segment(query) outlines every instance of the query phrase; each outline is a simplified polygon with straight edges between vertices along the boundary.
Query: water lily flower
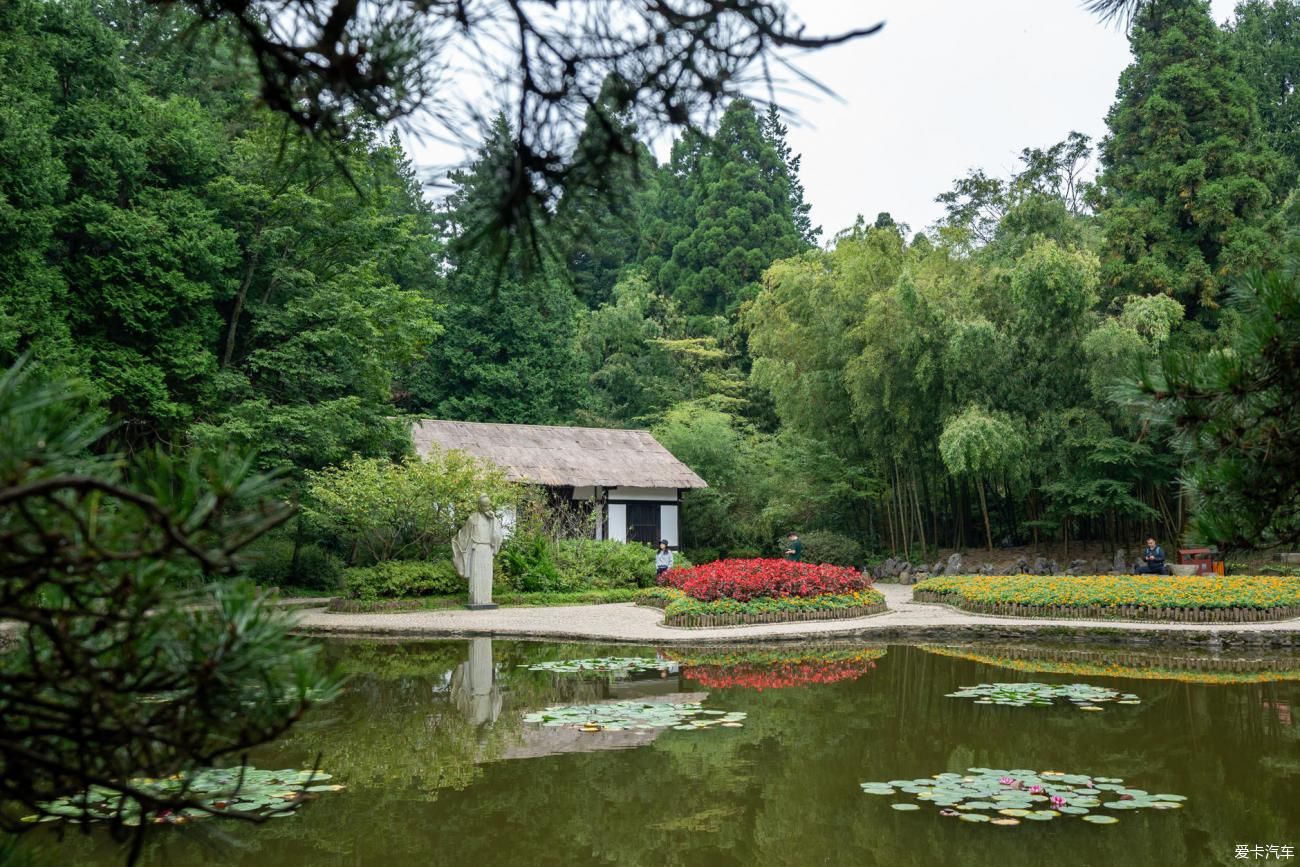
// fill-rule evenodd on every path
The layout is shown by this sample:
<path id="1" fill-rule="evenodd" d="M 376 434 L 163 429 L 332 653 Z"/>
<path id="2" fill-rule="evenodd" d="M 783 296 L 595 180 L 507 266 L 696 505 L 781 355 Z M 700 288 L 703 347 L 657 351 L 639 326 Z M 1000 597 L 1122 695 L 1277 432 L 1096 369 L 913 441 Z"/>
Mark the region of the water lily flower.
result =
<path id="1" fill-rule="evenodd" d="M 1004 786 L 1011 786 L 1017 782 L 1017 781 L 1010 777 L 1004 776 L 999 779 L 999 783 Z"/>
<path id="2" fill-rule="evenodd" d="M 1044 790 L 1041 785 L 1031 785 L 1028 790 L 1032 794 L 1042 794 Z"/>
<path id="3" fill-rule="evenodd" d="M 1066 800 L 1063 796 L 1057 795 L 1053 795 L 1050 800 L 1051 804 L 1055 807 L 1059 807 L 1065 805 Z"/>

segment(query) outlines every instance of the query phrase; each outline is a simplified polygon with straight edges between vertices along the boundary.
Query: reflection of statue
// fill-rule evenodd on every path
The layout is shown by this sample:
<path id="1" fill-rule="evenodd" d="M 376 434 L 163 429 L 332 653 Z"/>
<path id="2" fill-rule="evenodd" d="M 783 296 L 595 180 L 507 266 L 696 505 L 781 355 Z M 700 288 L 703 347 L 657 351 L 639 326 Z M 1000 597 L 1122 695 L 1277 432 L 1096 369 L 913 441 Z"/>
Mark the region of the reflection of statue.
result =
<path id="1" fill-rule="evenodd" d="M 475 610 L 497 608 L 491 601 L 491 593 L 493 577 L 493 558 L 502 545 L 503 535 L 500 521 L 491 509 L 489 498 L 485 495 L 480 495 L 478 503 L 478 510 L 471 514 L 452 541 L 453 560 L 457 572 L 469 580 L 469 608 Z"/>
<path id="2" fill-rule="evenodd" d="M 454 702 L 470 723 L 477 726 L 495 722 L 502 710 L 502 693 L 496 682 L 493 659 L 492 640 L 486 637 L 469 640 L 469 660 L 458 665 L 452 675 L 451 691 Z"/>

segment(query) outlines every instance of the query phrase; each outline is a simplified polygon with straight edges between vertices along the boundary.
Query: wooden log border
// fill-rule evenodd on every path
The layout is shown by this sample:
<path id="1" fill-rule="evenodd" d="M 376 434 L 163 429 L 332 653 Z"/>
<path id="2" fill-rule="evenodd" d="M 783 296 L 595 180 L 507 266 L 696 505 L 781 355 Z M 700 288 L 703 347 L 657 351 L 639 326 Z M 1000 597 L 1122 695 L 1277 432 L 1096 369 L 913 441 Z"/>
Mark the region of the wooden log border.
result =
<path id="1" fill-rule="evenodd" d="M 926 591 L 913 591 L 913 601 L 946 604 L 971 613 L 1013 617 L 1066 619 L 1127 620 L 1203 624 L 1218 623 L 1250 623 L 1282 621 L 1300 617 L 1300 605 L 1280 606 L 1265 609 L 1241 607 L 1223 608 L 1196 608 L 1142 605 L 1109 606 L 1097 605 L 1035 605 L 999 602 L 995 603 L 966 600 L 957 594 Z"/>
<path id="2" fill-rule="evenodd" d="M 733 613 L 711 614 L 688 614 L 665 618 L 664 625 L 674 627 L 699 628 L 721 627 L 776 623 L 791 623 L 851 619 L 882 613 L 888 609 L 883 601 L 877 604 L 840 609 L 790 611 L 753 614 Z"/>

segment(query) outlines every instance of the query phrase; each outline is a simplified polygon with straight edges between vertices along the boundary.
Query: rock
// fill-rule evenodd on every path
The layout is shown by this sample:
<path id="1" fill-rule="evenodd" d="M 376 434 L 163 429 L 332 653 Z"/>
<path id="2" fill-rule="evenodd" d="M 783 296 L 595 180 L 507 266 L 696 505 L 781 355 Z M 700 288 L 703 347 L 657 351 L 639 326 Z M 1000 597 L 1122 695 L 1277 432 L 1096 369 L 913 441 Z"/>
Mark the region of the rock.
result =
<path id="1" fill-rule="evenodd" d="M 1114 554 L 1112 567 L 1115 573 L 1123 573 L 1128 571 L 1128 564 L 1126 558 L 1126 552 L 1122 549 L 1117 549 Z"/>
<path id="2" fill-rule="evenodd" d="M 944 565 L 943 561 L 939 561 L 929 567 L 929 574 L 936 576 L 940 576 L 944 574 Z"/>
<path id="3" fill-rule="evenodd" d="M 897 576 L 899 584 L 906 585 L 914 583 L 912 579 L 910 566 L 907 566 Z"/>
<path id="4" fill-rule="evenodd" d="M 1014 574 L 1029 574 L 1029 565 L 1027 559 L 1022 556 L 1017 558 L 1014 571 Z"/>
<path id="5" fill-rule="evenodd" d="M 993 575 L 997 573 L 997 570 L 993 563 L 981 563 L 977 570 L 977 573 L 983 575 Z"/>
<path id="6" fill-rule="evenodd" d="M 1074 559 L 1070 564 L 1067 570 L 1068 574 L 1073 575 L 1082 575 L 1087 574 L 1092 570 L 1087 560 L 1081 559 Z"/>
<path id="7" fill-rule="evenodd" d="M 948 559 L 945 568 L 944 574 L 949 575 L 957 575 L 962 574 L 963 565 L 960 553 L 953 553 Z"/>

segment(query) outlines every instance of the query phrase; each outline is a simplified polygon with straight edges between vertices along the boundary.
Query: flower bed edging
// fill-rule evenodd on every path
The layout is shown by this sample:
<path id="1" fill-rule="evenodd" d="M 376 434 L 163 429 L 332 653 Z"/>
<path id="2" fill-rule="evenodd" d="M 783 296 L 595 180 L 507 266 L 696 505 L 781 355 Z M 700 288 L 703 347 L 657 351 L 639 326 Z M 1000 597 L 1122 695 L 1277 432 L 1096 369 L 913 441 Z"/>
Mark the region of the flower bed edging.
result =
<path id="1" fill-rule="evenodd" d="M 973 613 L 1000 616 L 1035 618 L 1120 620 L 1186 623 L 1245 623 L 1282 621 L 1300 617 L 1300 606 L 1281 606 L 1265 609 L 1240 607 L 1230 608 L 1183 608 L 1152 606 L 1048 605 L 1044 606 L 1015 603 L 991 603 L 966 600 L 956 594 L 917 590 L 912 594 L 915 602 L 945 604 Z"/>
<path id="2" fill-rule="evenodd" d="M 663 625 L 672 627 L 703 628 L 775 623 L 786 623 L 852 619 L 883 613 L 888 609 L 883 601 L 875 604 L 851 608 L 803 611 L 773 612 L 757 614 L 687 614 L 664 618 Z M 663 605 L 647 602 L 655 607 L 666 607 L 666 601 Z"/>

